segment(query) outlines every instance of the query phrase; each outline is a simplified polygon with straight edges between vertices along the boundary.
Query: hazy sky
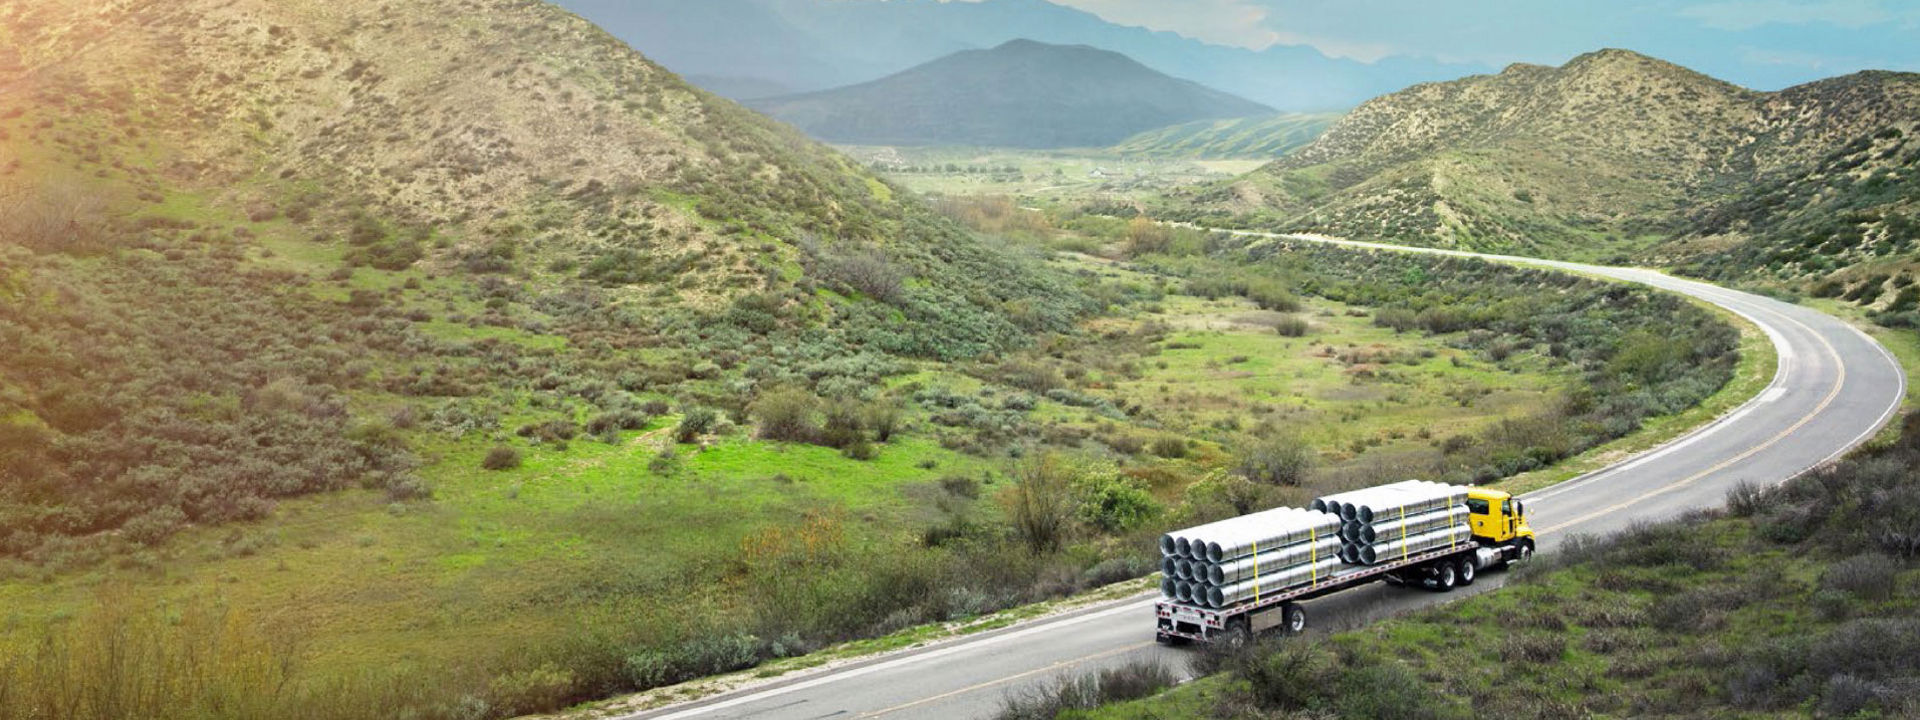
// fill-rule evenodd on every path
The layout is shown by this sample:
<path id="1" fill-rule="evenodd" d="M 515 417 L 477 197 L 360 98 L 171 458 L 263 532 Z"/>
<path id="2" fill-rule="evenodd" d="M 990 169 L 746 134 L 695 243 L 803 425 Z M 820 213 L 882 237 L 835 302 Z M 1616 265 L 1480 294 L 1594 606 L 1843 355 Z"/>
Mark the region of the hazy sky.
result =
<path id="1" fill-rule="evenodd" d="M 1330 55 L 1370 62 L 1394 54 L 1501 65 L 1516 62 L 1557 64 L 1577 54 L 1602 47 L 1624 47 L 1671 60 L 1744 85 L 1767 89 L 1867 68 L 1920 71 L 1920 0 L 1293 0 L 1049 0 L 1096 13 L 1109 21 L 1171 31 L 1215 43 L 1261 48 L 1274 43 L 1310 45 Z"/>

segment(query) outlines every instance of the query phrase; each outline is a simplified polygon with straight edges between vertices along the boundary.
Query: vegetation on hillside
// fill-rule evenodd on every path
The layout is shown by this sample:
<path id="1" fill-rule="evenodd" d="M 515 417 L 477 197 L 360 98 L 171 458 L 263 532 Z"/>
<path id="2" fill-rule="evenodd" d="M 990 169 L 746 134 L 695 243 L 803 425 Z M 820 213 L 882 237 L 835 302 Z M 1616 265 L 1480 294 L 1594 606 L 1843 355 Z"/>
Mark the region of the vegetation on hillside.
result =
<path id="1" fill-rule="evenodd" d="M 1216 158 L 1240 158 L 1269 160 L 1283 156 L 1314 141 L 1341 117 L 1337 114 L 1304 114 L 1291 113 L 1265 117 L 1195 121 L 1139 133 L 1113 146 L 1110 151 L 1125 157 Z"/>
<path id="2" fill-rule="evenodd" d="M 427 417 L 465 433 L 493 433 L 518 401 L 545 412 L 520 434 L 551 441 L 638 427 L 667 400 L 740 413 L 748 400 L 728 383 L 866 385 L 902 358 L 962 358 L 1018 346 L 1032 333 L 1065 329 L 1090 303 L 1021 253 L 988 246 L 826 150 L 731 104 L 693 90 L 596 31 L 544 4 L 504 0 L 487 6 L 520 18 L 519 54 L 497 54 L 442 19 L 418 20 L 443 56 L 485 55 L 482 78 L 451 91 L 412 67 L 413 55 L 347 52 L 342 43 L 383 42 L 415 18 L 380 9 L 385 22 L 336 24 L 272 6 L 130 4 L 93 16 L 77 2 L 8 6 L 7 27 L 33 50 L 8 73 L 33 101 L 0 123 L 16 156 L 0 206 L 7 241 L 0 328 L 16 350 L 0 368 L 0 462 L 13 481 L 0 498 L 0 553 L 41 562 L 99 559 L 103 550 L 151 545 L 181 526 L 263 517 L 277 498 L 358 485 L 385 488 L 396 502 L 427 496 L 408 441 Z M 527 118 L 564 106 L 595 123 L 556 134 L 630 138 L 647 157 L 547 148 L 556 132 Z M 335 121 L 309 117 L 297 103 L 272 116 L 236 116 L 262 97 L 349 96 L 376 109 Z M 506 101 L 457 123 L 433 119 L 454 94 L 495 92 Z M 192 173 L 167 162 L 168 152 L 213 151 Z M 194 38 L 176 63 L 147 63 L 147 55 Z M 546 44 L 571 48 L 556 60 L 531 60 Z M 133 99 L 164 87 L 150 106 Z"/>
<path id="3" fill-rule="evenodd" d="M 1283 639 L 1207 658 L 1207 666 L 1224 672 L 1152 698 L 1060 717 L 1117 719 L 1180 716 L 1358 718 L 1579 717 L 1583 716 L 1910 717 L 1920 712 L 1920 534 L 1920 488 L 1910 470 L 1920 462 L 1920 420 L 1910 417 L 1898 440 L 1772 489 L 1743 487 L 1730 494 L 1727 511 L 1693 514 L 1672 522 L 1637 527 L 1605 540 L 1579 538 L 1522 572 L 1502 591 L 1322 640 Z"/>
<path id="4" fill-rule="evenodd" d="M 1661 61 L 1617 49 L 1578 56 L 1559 68 L 1517 65 L 1496 74 L 1422 85 L 1370 101 L 1345 116 L 1316 141 L 1239 180 L 1172 192 L 1153 208 L 1161 215 L 1209 224 L 1311 232 L 1400 243 L 1574 259 L 1676 263 L 1697 259 L 1714 276 L 1768 269 L 1796 278 L 1865 259 L 1866 237 L 1897 236 L 1903 227 L 1880 216 L 1905 217 L 1899 189 L 1912 184 L 1897 142 L 1920 103 L 1920 84 L 1912 74 L 1867 72 L 1767 93 L 1746 90 Z M 1830 259 L 1802 263 L 1810 253 Z"/>
<path id="5" fill-rule="evenodd" d="M 1920 237 L 1920 142 L 1911 137 L 1916 127 L 1910 122 L 1886 127 L 1847 143 L 1801 174 L 1777 177 L 1762 183 L 1730 201 L 1708 205 L 1696 211 L 1694 236 L 1669 250 L 1684 271 L 1720 281 L 1753 280 L 1784 286 L 1815 297 L 1838 298 L 1876 311 L 1875 321 L 1891 327 L 1920 328 L 1920 289 L 1909 289 L 1915 278 L 1916 237 Z"/>

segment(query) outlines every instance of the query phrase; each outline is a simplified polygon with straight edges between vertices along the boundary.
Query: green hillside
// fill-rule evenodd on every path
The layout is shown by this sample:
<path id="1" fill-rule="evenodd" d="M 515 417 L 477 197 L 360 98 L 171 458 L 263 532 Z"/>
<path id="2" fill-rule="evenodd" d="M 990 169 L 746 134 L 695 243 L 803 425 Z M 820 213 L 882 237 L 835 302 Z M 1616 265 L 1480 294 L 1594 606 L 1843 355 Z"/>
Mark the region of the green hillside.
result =
<path id="1" fill-rule="evenodd" d="M 1137 134 L 1110 148 L 1111 152 L 1130 157 L 1221 159 L 1277 158 L 1314 141 L 1340 118 L 1339 114 L 1284 114 L 1268 117 L 1261 117 L 1194 121 Z"/>
<path id="2" fill-rule="evenodd" d="M 0 500 L 11 554 L 125 543 L 109 531 L 134 522 L 160 536 L 178 524 L 261 517 L 278 497 L 365 484 L 385 486 L 399 499 L 425 493 L 389 414 L 415 400 L 558 391 L 549 403 L 508 402 L 485 412 L 571 423 L 575 417 L 631 413 L 651 397 L 674 396 L 723 408 L 742 404 L 723 377 L 749 361 L 775 383 L 830 355 L 876 358 L 845 367 L 846 382 L 870 381 L 881 356 L 963 358 L 1018 345 L 1034 330 L 1064 329 L 1085 302 L 1046 273 L 979 242 L 830 150 L 679 81 L 589 25 L 536 1 L 500 0 L 483 7 L 517 23 L 514 52 L 499 52 L 487 23 L 389 7 L 338 17 L 299 3 L 131 3 L 92 13 L 80 2 L 7 6 L 16 59 L 0 82 L 32 99 L 4 122 L 10 153 L 5 332 L 15 352 L 0 373 L 13 492 Z M 450 84 L 440 70 L 455 65 L 473 77 Z M 177 62 L 149 63 L 154 53 L 178 53 Z M 770 345 L 807 349 L 769 358 Z"/>
<path id="3" fill-rule="evenodd" d="M 1850 144 L 1871 143 L 1920 111 L 1920 75 L 1869 72 L 1764 94 L 1730 85 L 1680 67 L 1626 51 L 1608 50 L 1581 56 L 1558 68 L 1517 65 L 1497 74 L 1422 85 L 1370 101 L 1341 119 L 1317 141 L 1237 181 L 1174 194 L 1166 208 L 1176 216 L 1406 243 L 1575 258 L 1674 260 L 1686 247 L 1663 242 L 1684 238 L 1713 253 L 1787 226 L 1789 216 L 1811 219 L 1835 207 L 1831 201 L 1794 199 L 1759 218 L 1757 198 L 1800 189 L 1803 199 L 1815 189 L 1805 178 L 1830 176 Z M 1898 186 L 1902 177 L 1890 168 L 1881 182 Z M 1882 137 L 1875 152 L 1888 152 Z"/>
<path id="4" fill-rule="evenodd" d="M 751 106 L 829 142 L 869 145 L 961 145 L 1025 148 L 1104 147 L 1140 132 L 1193 120 L 1271 115 L 1271 108 L 1190 82 L 1166 76 L 1119 54 L 1084 46 L 1060 46 L 1018 39 L 988 50 L 963 51 L 869 83 L 806 94 L 750 101 Z"/>
<path id="5" fill-rule="evenodd" d="M 689 86 L 583 21 L 536 0 L 58 0 L 0 4 L 0 94 L 19 101 L 0 116 L 0 478 L 0 716 L 11 718 L 504 718 L 731 670 L 920 625 L 956 621 L 1149 573 L 1151 537 L 1165 528 L 1365 484 L 1384 472 L 1508 484 L 1713 397 L 1744 369 L 1738 333 L 1711 313 L 1669 296 L 1532 270 L 1262 243 L 1089 215 L 1065 217 L 948 197 L 930 206 L 799 133 Z"/>

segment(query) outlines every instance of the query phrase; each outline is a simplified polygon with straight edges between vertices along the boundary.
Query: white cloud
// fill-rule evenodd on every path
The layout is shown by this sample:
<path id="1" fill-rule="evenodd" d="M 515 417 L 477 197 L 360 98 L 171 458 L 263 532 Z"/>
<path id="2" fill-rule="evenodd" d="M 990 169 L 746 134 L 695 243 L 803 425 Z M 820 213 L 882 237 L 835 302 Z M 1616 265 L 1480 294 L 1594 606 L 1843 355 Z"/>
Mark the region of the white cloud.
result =
<path id="1" fill-rule="evenodd" d="M 1697 20 L 1706 27 L 1737 32 L 1774 24 L 1799 25 L 1822 23 L 1844 28 L 1856 29 L 1894 20 L 1897 16 L 1877 0 L 1822 0 L 1814 2 L 1794 2 L 1790 0 L 1730 0 L 1688 7 L 1678 12 L 1682 16 Z"/>

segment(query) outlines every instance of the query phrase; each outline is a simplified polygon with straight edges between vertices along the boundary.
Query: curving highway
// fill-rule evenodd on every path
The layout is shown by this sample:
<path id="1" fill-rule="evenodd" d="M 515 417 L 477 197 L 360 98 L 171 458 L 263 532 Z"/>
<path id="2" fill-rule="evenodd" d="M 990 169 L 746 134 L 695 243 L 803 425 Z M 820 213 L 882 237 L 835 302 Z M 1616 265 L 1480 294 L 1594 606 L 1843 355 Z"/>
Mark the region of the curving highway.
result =
<path id="1" fill-rule="evenodd" d="M 1905 394 L 1904 373 L 1889 353 L 1870 337 L 1838 319 L 1807 308 L 1652 271 L 1347 241 L 1320 237 L 1238 232 L 1242 236 L 1306 240 L 1358 247 L 1464 256 L 1538 265 L 1635 282 L 1700 298 L 1747 318 L 1769 335 L 1780 359 L 1773 382 L 1754 399 L 1705 427 L 1613 466 L 1524 496 L 1544 553 L 1574 534 L 1605 534 L 1639 521 L 1667 519 L 1694 509 L 1717 507 L 1737 482 L 1777 484 L 1835 458 L 1873 435 L 1897 412 Z M 1056 679 L 1138 659 L 1158 660 L 1183 671 L 1192 650 L 1161 647 L 1153 643 L 1153 603 L 1157 592 L 966 638 L 788 678 L 697 701 L 626 716 L 620 720 L 886 718 L 969 718 L 993 715 L 1008 694 Z M 1315 632 L 1339 630 L 1465 595 L 1461 590 L 1447 595 L 1375 584 L 1306 603 Z M 1503 576 L 1484 575 L 1473 592 L 1498 587 Z"/>

